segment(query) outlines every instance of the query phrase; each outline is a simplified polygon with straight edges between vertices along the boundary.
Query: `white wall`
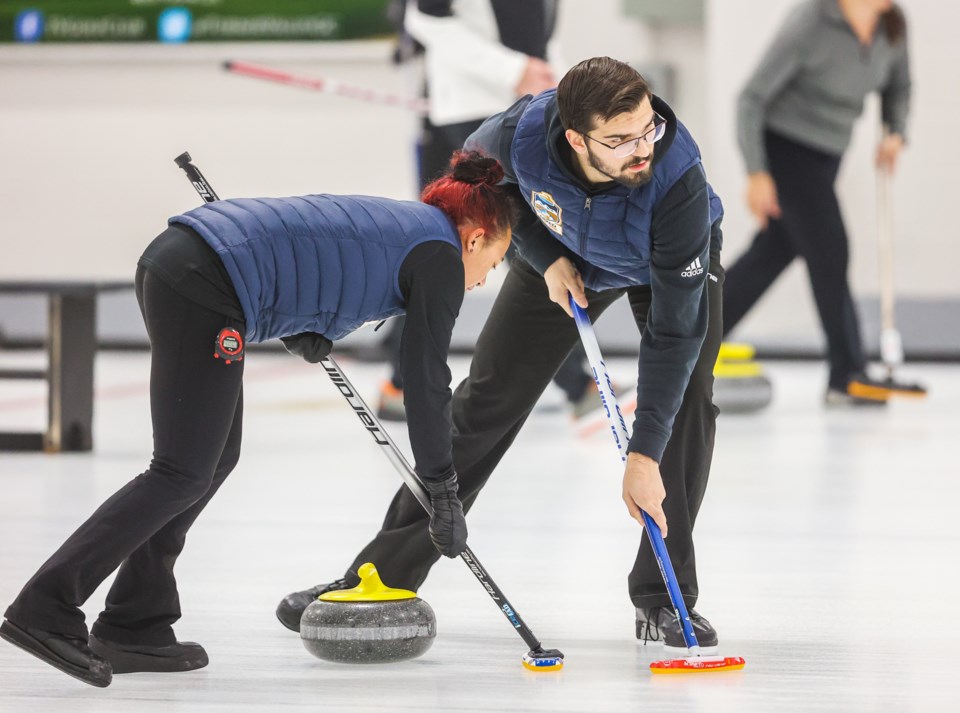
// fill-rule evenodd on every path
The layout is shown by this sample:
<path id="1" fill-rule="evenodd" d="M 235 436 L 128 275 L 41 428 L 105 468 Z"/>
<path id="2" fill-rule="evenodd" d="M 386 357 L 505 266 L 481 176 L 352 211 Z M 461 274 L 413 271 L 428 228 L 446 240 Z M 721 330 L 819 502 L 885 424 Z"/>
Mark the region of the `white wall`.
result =
<path id="1" fill-rule="evenodd" d="M 558 40 L 565 60 L 571 66 L 584 59 L 595 56 L 610 56 L 623 61 L 645 61 L 653 57 L 653 31 L 636 19 L 622 15 L 619 1 L 592 2 L 588 0 L 560 0 L 559 12 L 555 36 Z"/>
<path id="2" fill-rule="evenodd" d="M 160 46 L 11 46 L 0 48 L 0 197 L 0 278 L 132 278 L 136 261 L 147 242 L 164 228 L 167 217 L 198 205 L 198 198 L 172 159 L 187 149 L 221 196 L 286 195 L 317 192 L 368 193 L 400 198 L 414 197 L 413 145 L 416 117 L 406 111 L 229 75 L 219 67 L 224 59 L 248 59 L 315 76 L 333 78 L 385 91 L 408 92 L 407 80 L 389 62 L 390 42 L 340 44 Z"/>
<path id="3" fill-rule="evenodd" d="M 557 32 L 566 61 L 570 65 L 593 56 L 607 55 L 642 68 L 655 63 L 670 65 L 673 70 L 675 96 L 665 97 L 694 135 L 702 136 L 706 129 L 707 78 L 704 69 L 706 61 L 703 27 L 680 25 L 655 26 L 621 15 L 621 2 L 592 2 L 588 0 L 562 0 Z"/>
<path id="4" fill-rule="evenodd" d="M 907 0 L 902 3 L 908 16 L 914 85 L 913 106 L 908 129 L 911 138 L 895 183 L 898 297 L 957 299 L 960 295 L 960 280 L 956 277 L 957 229 L 953 214 L 960 185 L 951 153 L 960 109 L 960 84 L 955 76 L 960 56 L 955 29 L 960 19 L 960 5 L 935 0 Z M 726 204 L 724 261 L 729 265 L 747 245 L 755 228 L 743 202 L 746 176 L 735 138 L 735 101 L 738 93 L 795 0 L 707 0 L 707 75 L 710 113 L 709 132 L 702 141 L 709 177 Z M 878 293 L 875 184 L 872 155 L 879 133 L 878 102 L 873 99 L 858 124 L 837 185 L 852 245 L 851 282 L 857 297 Z M 739 336 L 788 344 L 819 336 L 819 328 L 803 267 L 796 263 L 744 322 Z"/>
<path id="5" fill-rule="evenodd" d="M 312 76 L 328 78 L 384 91 L 416 94 L 415 70 L 399 70 L 390 64 L 391 41 L 343 43 L 51 46 L 0 46 L 0 197 L 0 279 L 132 279 L 135 263 L 145 244 L 165 226 L 166 217 L 194 207 L 198 199 L 171 159 L 186 148 L 221 196 L 286 195 L 316 192 L 363 193 L 410 199 L 416 195 L 414 153 L 417 119 L 405 110 L 228 75 L 220 67 L 225 59 L 245 59 Z M 620 17 L 618 3 L 563 2 L 559 30 L 569 64 L 597 54 L 611 54 L 633 62 L 647 59 L 652 45 L 640 23 Z"/>

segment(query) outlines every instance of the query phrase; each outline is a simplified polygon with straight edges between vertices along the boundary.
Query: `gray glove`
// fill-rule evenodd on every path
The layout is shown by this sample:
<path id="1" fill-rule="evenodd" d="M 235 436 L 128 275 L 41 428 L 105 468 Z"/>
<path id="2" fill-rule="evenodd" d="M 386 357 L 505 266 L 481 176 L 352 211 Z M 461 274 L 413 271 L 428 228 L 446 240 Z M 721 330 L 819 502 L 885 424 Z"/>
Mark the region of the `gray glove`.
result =
<path id="1" fill-rule="evenodd" d="M 457 475 L 453 475 L 444 480 L 438 481 L 423 480 L 423 484 L 429 496 L 433 512 L 429 525 L 430 538 L 438 551 L 445 556 L 452 558 L 459 556 L 466 547 L 467 529 L 462 505 L 457 495 L 458 489 Z"/>

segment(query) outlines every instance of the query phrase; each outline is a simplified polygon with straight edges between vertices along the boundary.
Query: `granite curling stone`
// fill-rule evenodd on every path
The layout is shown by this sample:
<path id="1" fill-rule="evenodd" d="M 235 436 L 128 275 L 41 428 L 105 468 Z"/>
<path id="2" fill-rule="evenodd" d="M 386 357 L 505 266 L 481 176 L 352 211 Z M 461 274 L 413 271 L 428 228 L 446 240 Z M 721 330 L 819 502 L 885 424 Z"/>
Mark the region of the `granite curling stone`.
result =
<path id="1" fill-rule="evenodd" d="M 412 591 L 390 588 L 383 584 L 373 563 L 367 563 L 359 568 L 360 584 L 354 589 L 327 592 L 309 605 L 301 617 L 300 634 L 304 647 L 313 655 L 323 660 L 346 663 L 384 663 L 408 660 L 422 655 L 431 647 L 436 635 L 436 620 L 432 608 Z"/>
<path id="2" fill-rule="evenodd" d="M 771 381 L 763 372 L 762 366 L 754 360 L 755 351 L 752 346 L 743 344 L 723 343 L 720 348 L 718 358 L 714 368 L 714 376 L 713 401 L 722 413 L 750 413 L 764 409 L 772 402 L 773 390 Z"/>

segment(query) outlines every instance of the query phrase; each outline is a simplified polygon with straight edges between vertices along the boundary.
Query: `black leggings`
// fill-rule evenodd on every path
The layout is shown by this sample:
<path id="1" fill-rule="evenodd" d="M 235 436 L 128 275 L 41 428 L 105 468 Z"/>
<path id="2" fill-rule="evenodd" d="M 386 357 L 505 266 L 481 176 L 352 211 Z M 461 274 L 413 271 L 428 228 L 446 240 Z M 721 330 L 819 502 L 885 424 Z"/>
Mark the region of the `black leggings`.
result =
<path id="1" fill-rule="evenodd" d="M 243 361 L 226 365 L 213 357 L 215 338 L 229 319 L 181 297 L 149 271 L 137 270 L 136 293 L 150 339 L 152 354 L 150 388 L 154 449 L 150 467 L 114 494 L 82 524 L 34 575 L 4 615 L 14 623 L 85 639 L 88 634 L 80 606 L 115 569 L 120 568 L 92 633 L 110 641 L 162 646 L 175 642 L 172 626 L 181 615 L 173 568 L 192 524 L 239 460 L 241 438 Z"/>
<path id="2" fill-rule="evenodd" d="M 830 370 L 829 388 L 844 390 L 852 377 L 866 369 L 857 316 L 847 280 L 849 257 L 848 241 L 834 187 L 841 157 L 820 152 L 768 131 L 765 137 L 771 174 L 776 184 L 782 215 L 780 219 L 770 221 L 766 229 L 758 233 L 750 247 L 727 271 L 723 309 L 723 331 L 725 336 L 733 329 L 781 273 L 799 255 L 806 263 L 817 308 L 827 341 Z"/>

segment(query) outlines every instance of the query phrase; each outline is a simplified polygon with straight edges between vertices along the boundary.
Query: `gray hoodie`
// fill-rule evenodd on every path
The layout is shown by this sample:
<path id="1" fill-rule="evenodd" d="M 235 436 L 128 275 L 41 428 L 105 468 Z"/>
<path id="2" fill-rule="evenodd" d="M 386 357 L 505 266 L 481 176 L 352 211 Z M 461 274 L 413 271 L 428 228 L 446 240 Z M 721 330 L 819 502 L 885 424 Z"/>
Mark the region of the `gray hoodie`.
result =
<path id="1" fill-rule="evenodd" d="M 835 155 L 841 155 L 849 144 L 854 122 L 862 112 L 864 98 L 871 91 L 881 91 L 882 119 L 891 132 L 905 136 L 911 85 L 906 40 L 891 45 L 880 22 L 869 46 L 862 46 L 844 18 L 837 0 L 807 0 L 793 9 L 740 95 L 738 103 L 738 139 L 749 173 L 768 170 L 763 135 L 765 128 L 810 147 Z"/>

